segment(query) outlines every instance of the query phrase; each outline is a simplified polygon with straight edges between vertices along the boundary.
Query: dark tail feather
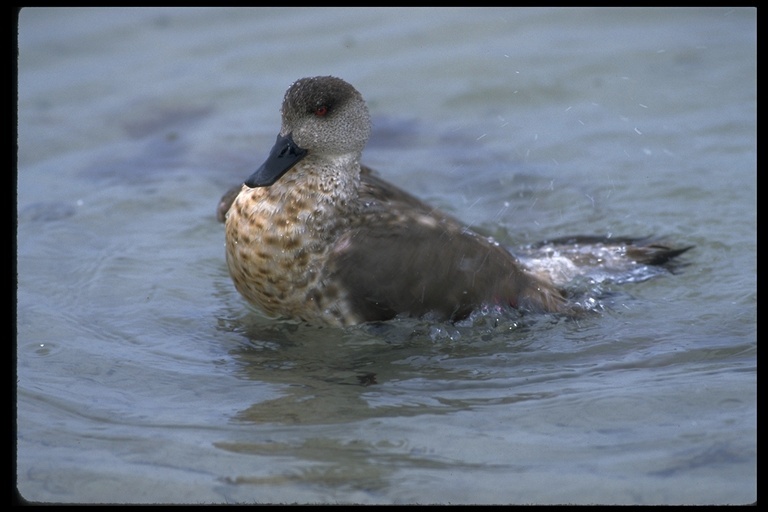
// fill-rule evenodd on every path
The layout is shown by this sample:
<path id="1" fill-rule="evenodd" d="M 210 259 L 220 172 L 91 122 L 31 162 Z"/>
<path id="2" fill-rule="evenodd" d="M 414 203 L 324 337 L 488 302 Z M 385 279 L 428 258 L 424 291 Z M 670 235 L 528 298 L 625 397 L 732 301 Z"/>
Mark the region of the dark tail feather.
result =
<path id="1" fill-rule="evenodd" d="M 531 246 L 533 248 L 540 248 L 548 245 L 555 246 L 601 245 L 615 247 L 624 246 L 626 257 L 640 264 L 663 266 L 669 263 L 675 258 L 695 247 L 694 245 L 677 248 L 671 247 L 658 239 L 647 237 L 643 238 L 599 236 L 591 235 L 581 235 L 556 238 L 542 241 Z"/>
<path id="2" fill-rule="evenodd" d="M 640 246 L 628 245 L 626 251 L 627 256 L 639 263 L 658 266 L 662 266 L 668 264 L 674 258 L 693 248 L 695 246 L 689 246 L 681 248 L 671 248 L 667 246 L 658 244 L 649 244 L 651 245 Z"/>

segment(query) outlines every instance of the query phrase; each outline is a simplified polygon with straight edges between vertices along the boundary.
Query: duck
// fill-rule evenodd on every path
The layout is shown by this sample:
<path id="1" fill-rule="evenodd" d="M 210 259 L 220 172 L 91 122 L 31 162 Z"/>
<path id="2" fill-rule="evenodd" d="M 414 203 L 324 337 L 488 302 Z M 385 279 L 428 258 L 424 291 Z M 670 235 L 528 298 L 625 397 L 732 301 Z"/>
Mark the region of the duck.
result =
<path id="1" fill-rule="evenodd" d="M 548 264 L 541 264 L 532 254 L 517 256 L 492 238 L 469 228 L 466 224 L 383 179 L 378 173 L 360 162 L 371 131 L 371 116 L 361 93 L 345 80 L 330 75 L 301 78 L 288 87 L 281 106 L 281 129 L 265 161 L 246 180 L 226 192 L 217 206 L 217 219 L 225 224 L 226 263 L 235 288 L 245 300 L 269 317 L 298 321 L 309 325 L 342 327 L 403 317 L 427 317 L 436 321 L 460 321 L 482 306 L 508 307 L 524 313 L 566 313 L 575 307 L 563 285 L 578 273 L 578 261 L 565 257 L 567 272 L 552 264 L 554 252 L 568 254 L 566 248 L 599 246 L 604 253 L 642 265 L 663 265 L 689 249 L 629 238 L 610 240 L 593 237 L 573 237 L 541 242 Z"/>

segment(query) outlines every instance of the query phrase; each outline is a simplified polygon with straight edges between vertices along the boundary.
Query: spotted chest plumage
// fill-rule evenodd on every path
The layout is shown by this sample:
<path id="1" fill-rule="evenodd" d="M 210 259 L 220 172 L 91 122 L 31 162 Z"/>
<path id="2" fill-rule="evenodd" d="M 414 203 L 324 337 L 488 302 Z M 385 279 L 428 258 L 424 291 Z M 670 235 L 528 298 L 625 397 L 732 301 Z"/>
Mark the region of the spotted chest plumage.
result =
<path id="1" fill-rule="evenodd" d="M 313 183 L 305 180 L 300 187 L 290 183 L 268 187 L 251 188 L 244 186 L 230 208 L 226 221 L 226 250 L 228 266 L 236 288 L 245 298 L 271 316 L 295 317 L 309 323 L 328 323 L 343 325 L 360 321 L 345 305 L 343 291 L 325 276 L 325 266 L 339 233 L 346 229 L 355 217 L 344 210 L 345 201 L 338 201 L 339 189 L 326 181 Z"/>

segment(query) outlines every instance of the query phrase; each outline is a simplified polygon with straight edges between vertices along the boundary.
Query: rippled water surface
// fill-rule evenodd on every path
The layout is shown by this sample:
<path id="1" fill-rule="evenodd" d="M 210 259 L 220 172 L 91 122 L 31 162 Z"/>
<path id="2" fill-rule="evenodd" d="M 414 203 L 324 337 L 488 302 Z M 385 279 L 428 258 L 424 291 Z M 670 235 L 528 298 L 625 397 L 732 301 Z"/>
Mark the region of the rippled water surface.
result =
<path id="1" fill-rule="evenodd" d="M 747 503 L 756 500 L 756 10 L 747 9 L 257 9 L 23 9 L 19 14 L 17 226 L 17 490 L 22 499 L 36 502 L 185 503 L 558 503 L 657 504 Z M 578 319 L 487 314 L 456 325 L 406 319 L 340 330 L 311 328 L 266 319 L 239 298 L 225 269 L 223 228 L 214 217 L 219 196 L 261 164 L 279 128 L 279 105 L 292 80 L 318 74 L 335 74 L 353 83 L 369 101 L 375 131 L 363 159 L 389 179 L 513 247 L 570 234 L 657 235 L 694 248 L 680 273 L 606 289 L 597 314 Z"/>

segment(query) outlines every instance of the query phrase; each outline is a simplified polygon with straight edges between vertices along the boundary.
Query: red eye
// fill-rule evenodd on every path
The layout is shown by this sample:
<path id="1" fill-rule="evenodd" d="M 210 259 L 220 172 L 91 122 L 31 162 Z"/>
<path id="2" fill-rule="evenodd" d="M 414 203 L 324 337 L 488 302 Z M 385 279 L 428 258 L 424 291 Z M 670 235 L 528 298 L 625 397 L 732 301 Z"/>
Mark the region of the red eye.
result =
<path id="1" fill-rule="evenodd" d="M 324 105 L 317 107 L 315 111 L 315 115 L 319 117 L 322 117 L 326 115 L 328 111 L 328 107 Z"/>

